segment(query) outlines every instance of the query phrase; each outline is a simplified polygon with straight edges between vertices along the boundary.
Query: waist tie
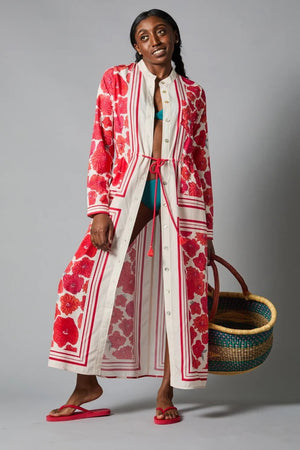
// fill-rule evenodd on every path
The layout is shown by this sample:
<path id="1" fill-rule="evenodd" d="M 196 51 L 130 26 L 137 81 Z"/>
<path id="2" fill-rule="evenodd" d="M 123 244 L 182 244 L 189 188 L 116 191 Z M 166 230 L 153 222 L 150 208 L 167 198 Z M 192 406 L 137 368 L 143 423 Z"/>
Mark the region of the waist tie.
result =
<path id="1" fill-rule="evenodd" d="M 147 158 L 152 160 L 152 162 L 149 169 L 150 173 L 155 174 L 155 187 L 154 200 L 153 219 L 151 235 L 150 248 L 149 246 L 148 256 L 153 257 L 154 253 L 153 246 L 153 242 L 155 226 L 156 208 L 157 191 L 158 179 L 160 179 L 161 183 L 162 192 L 168 207 L 169 212 L 175 227 L 177 229 L 173 216 L 172 216 L 168 201 L 165 193 L 161 176 L 160 168 L 168 161 L 170 161 L 168 159 L 158 158 L 151 157 L 147 155 L 143 155 L 143 157 Z"/>

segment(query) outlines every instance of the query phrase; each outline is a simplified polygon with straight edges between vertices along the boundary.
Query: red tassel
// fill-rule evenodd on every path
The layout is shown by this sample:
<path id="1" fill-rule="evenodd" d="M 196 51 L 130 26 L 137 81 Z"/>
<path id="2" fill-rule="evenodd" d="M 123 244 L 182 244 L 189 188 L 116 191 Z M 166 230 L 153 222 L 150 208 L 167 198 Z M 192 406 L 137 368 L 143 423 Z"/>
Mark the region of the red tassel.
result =
<path id="1" fill-rule="evenodd" d="M 154 251 L 152 245 L 151 245 L 149 249 L 148 254 L 149 257 L 153 257 L 154 255 Z"/>

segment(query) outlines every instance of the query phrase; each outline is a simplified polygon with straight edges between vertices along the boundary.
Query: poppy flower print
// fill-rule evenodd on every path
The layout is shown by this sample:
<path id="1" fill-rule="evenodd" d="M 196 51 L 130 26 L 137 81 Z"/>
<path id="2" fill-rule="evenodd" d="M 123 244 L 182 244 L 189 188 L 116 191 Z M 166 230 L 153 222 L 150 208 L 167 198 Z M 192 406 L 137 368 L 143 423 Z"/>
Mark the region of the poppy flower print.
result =
<path id="1" fill-rule="evenodd" d="M 58 316 L 55 321 L 54 326 L 54 332 L 53 339 L 59 347 L 63 347 L 67 344 L 76 345 L 78 338 L 78 330 L 76 324 L 72 318 L 65 318 Z"/>

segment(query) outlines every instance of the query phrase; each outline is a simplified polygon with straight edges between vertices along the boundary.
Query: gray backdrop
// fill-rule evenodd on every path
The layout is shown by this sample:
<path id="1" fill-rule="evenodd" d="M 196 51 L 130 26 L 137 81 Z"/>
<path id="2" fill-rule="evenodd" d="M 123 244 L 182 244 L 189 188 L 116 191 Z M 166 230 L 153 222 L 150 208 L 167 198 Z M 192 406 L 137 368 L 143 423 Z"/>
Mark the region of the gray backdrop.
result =
<path id="1" fill-rule="evenodd" d="M 46 411 L 65 399 L 73 387 L 74 375 L 46 368 L 58 279 L 75 251 L 87 227 L 85 182 L 97 87 L 103 71 L 113 65 L 132 62 L 134 53 L 128 39 L 130 25 L 137 14 L 146 8 L 159 7 L 171 13 L 179 24 L 183 42 L 183 57 L 189 77 L 203 85 L 207 93 L 209 130 L 215 204 L 215 246 L 217 253 L 226 258 L 244 275 L 252 292 L 272 299 L 278 310 L 274 347 L 268 360 L 254 373 L 233 377 L 210 376 L 206 391 L 182 391 L 177 394 L 182 399 L 200 401 L 232 401 L 293 402 L 299 400 L 299 288 L 299 141 L 300 117 L 299 0 L 189 0 L 185 1 L 161 0 L 158 6 L 148 1 L 92 0 L 2 0 L 0 32 L 1 58 L 1 279 L 1 348 L 1 396 L 19 399 L 25 396 L 44 398 Z M 144 379 L 139 381 L 102 380 L 111 396 L 121 395 L 122 389 L 137 390 L 139 397 L 154 395 L 159 380 Z M 224 273 L 222 277 L 222 289 L 239 289 L 235 282 Z"/>

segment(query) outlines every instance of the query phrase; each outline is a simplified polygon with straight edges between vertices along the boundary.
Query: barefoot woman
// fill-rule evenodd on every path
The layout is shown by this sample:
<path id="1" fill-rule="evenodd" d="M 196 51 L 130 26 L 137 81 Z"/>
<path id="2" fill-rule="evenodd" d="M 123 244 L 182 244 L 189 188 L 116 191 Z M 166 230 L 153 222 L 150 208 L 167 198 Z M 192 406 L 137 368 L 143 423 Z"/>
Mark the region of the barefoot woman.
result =
<path id="1" fill-rule="evenodd" d="M 207 379 L 207 354 L 208 334 L 206 268 L 212 246 L 212 197 L 209 158 L 208 154 L 205 93 L 201 87 L 186 77 L 180 53 L 181 41 L 178 26 L 168 14 L 159 10 L 152 10 L 138 15 L 131 28 L 131 41 L 136 51 L 136 63 L 114 67 L 105 72 L 99 87 L 88 174 L 88 214 L 93 220 L 80 246 L 60 281 L 52 344 L 49 361 L 49 366 L 76 372 L 77 378 L 76 387 L 66 404 L 75 406 L 52 410 L 47 420 L 70 419 L 76 414 L 74 407 L 96 399 L 103 394 L 96 377 L 131 377 L 154 376 L 163 377 L 157 397 L 155 423 L 166 424 L 181 420 L 172 402 L 173 387 L 187 389 L 204 387 Z"/>

